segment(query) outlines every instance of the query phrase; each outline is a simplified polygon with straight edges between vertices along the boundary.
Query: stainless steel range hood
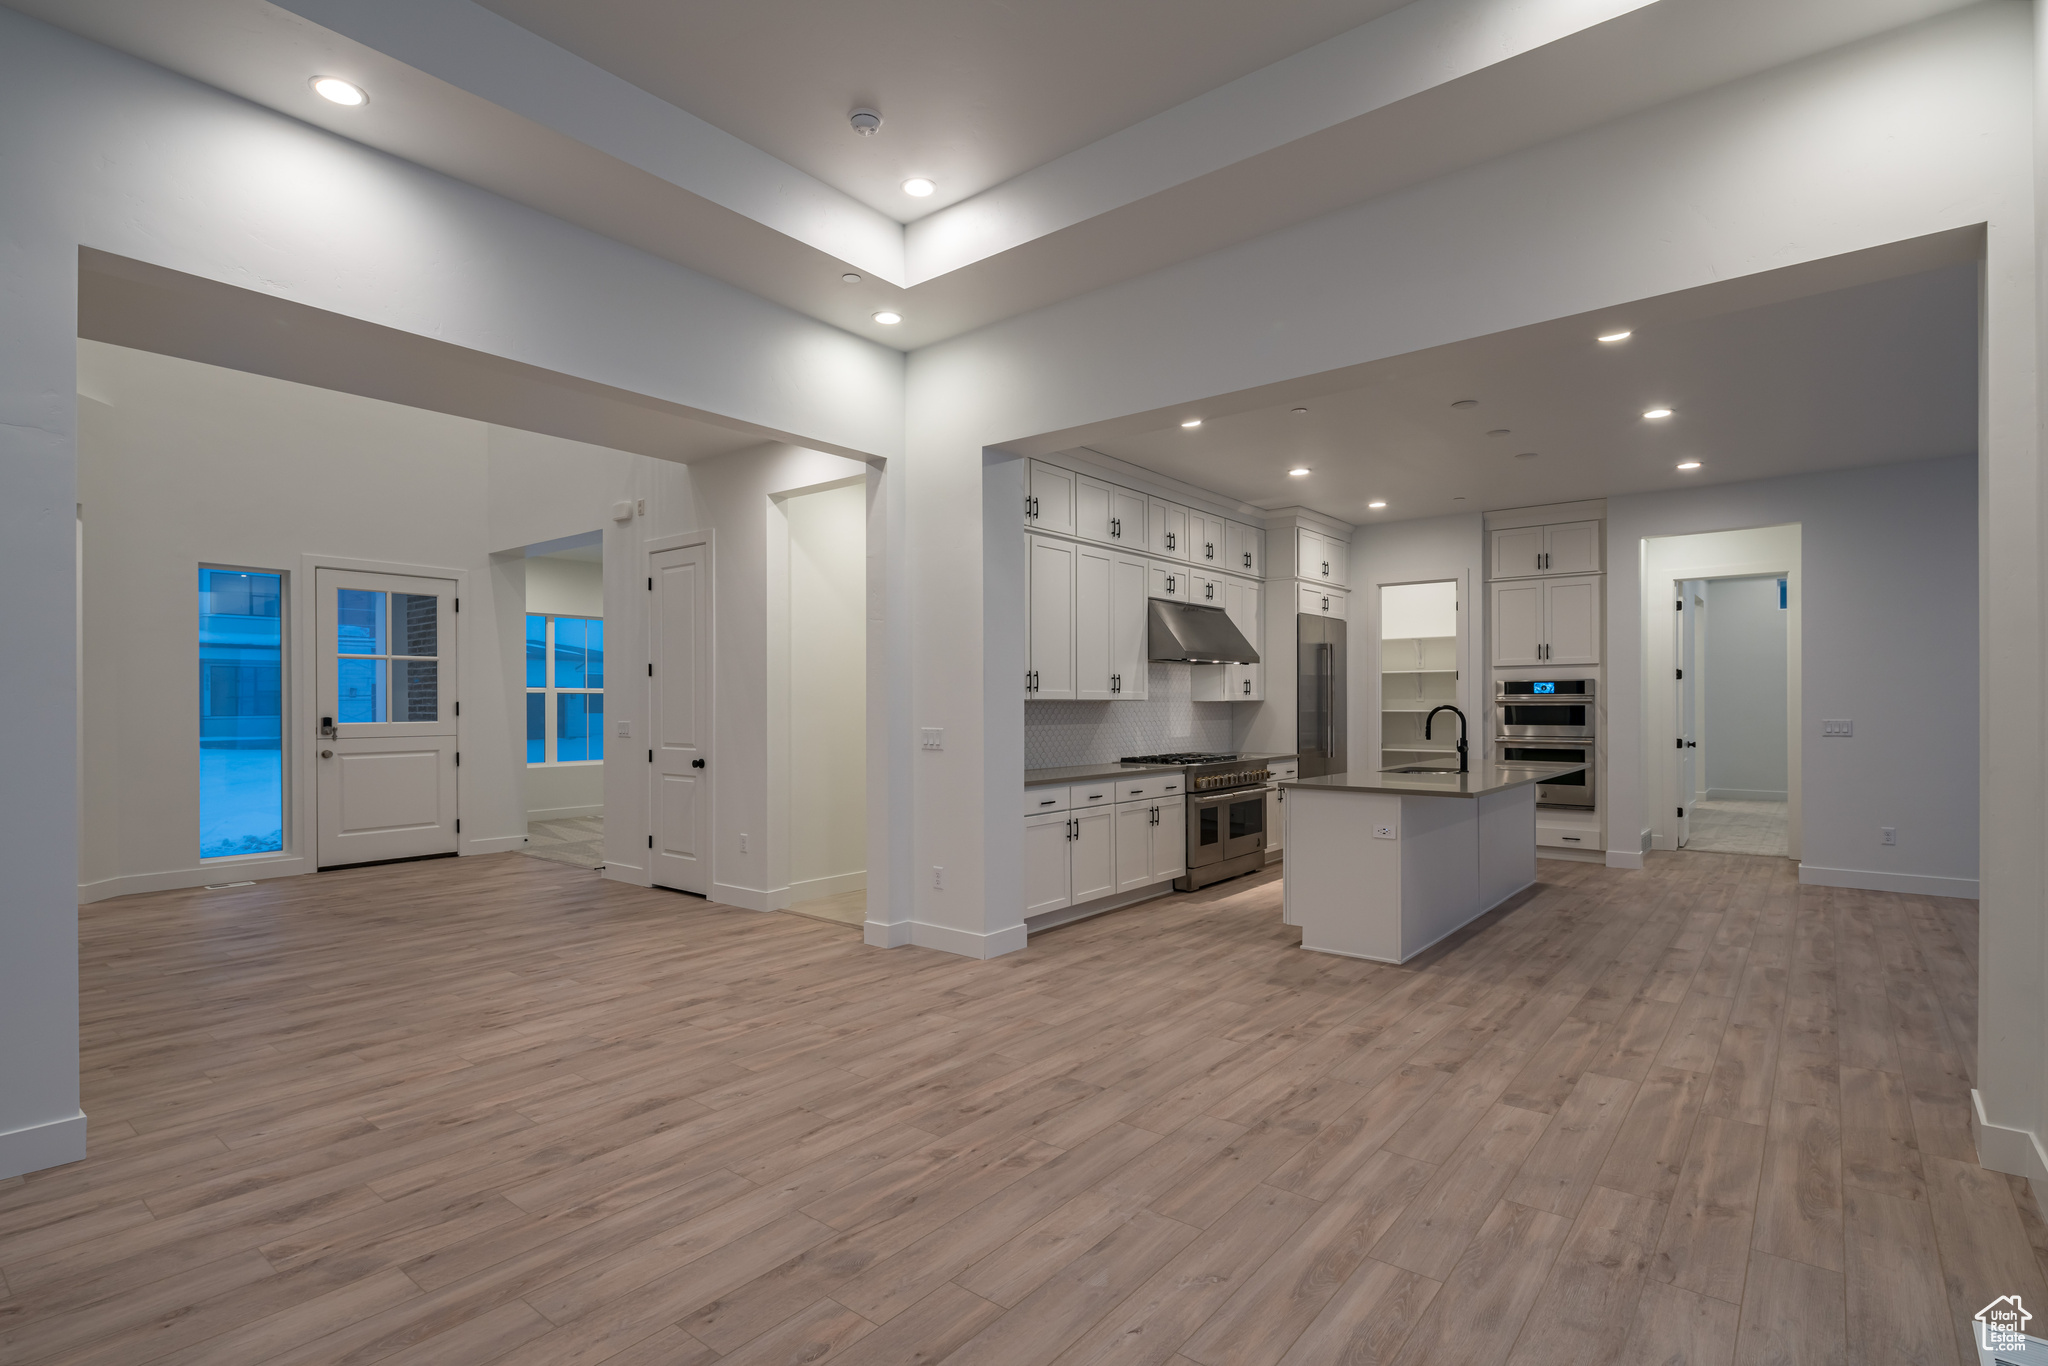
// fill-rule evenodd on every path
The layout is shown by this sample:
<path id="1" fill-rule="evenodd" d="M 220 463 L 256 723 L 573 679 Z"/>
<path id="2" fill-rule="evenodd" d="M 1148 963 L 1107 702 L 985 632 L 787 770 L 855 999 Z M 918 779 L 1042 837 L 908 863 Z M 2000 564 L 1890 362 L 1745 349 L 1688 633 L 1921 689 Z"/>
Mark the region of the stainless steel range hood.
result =
<path id="1" fill-rule="evenodd" d="M 1260 663 L 1260 656 L 1230 618 L 1224 608 L 1158 599 L 1149 599 L 1149 660 L 1200 663 Z"/>

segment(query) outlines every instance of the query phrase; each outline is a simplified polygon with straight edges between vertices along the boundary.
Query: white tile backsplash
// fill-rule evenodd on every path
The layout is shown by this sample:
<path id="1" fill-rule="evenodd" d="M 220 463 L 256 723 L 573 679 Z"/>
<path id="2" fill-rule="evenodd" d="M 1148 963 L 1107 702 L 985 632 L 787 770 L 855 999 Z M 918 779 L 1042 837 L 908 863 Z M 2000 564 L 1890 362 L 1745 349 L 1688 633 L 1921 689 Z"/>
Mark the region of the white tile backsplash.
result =
<path id="1" fill-rule="evenodd" d="M 1151 662 L 1148 671 L 1148 699 L 1140 701 L 1026 701 L 1025 706 L 1026 769 L 1110 762 L 1129 755 L 1181 751 L 1230 752 L 1233 746 L 1231 702 L 1193 702 L 1191 665 Z"/>

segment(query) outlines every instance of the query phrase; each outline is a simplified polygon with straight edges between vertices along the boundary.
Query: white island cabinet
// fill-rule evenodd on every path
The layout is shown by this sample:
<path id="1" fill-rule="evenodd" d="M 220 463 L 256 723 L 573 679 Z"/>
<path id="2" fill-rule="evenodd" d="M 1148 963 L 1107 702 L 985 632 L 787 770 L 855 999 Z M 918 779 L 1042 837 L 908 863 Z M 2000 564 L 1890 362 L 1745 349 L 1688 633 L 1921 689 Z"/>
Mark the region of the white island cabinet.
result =
<path id="1" fill-rule="evenodd" d="M 1534 883 L 1536 876 L 1535 784 L 1584 766 L 1552 765 L 1507 768 L 1484 763 L 1469 775 L 1455 772 L 1336 774 L 1281 783 L 1288 810 L 1283 920 L 1301 928 L 1303 949 L 1393 963 L 1404 963 Z"/>

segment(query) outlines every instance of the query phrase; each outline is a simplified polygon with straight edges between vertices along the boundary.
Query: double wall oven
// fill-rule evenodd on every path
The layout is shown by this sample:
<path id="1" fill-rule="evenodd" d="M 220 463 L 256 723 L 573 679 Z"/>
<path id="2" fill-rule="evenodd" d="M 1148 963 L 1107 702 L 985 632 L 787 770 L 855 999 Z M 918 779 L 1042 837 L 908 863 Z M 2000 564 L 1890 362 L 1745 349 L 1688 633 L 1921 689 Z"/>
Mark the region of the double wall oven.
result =
<path id="1" fill-rule="evenodd" d="M 1595 807 L 1595 744 L 1597 737 L 1596 681 L 1581 679 L 1507 680 L 1499 684 L 1495 700 L 1495 744 L 1499 763 L 1584 763 L 1584 771 L 1538 785 L 1538 806 L 1584 809 Z"/>

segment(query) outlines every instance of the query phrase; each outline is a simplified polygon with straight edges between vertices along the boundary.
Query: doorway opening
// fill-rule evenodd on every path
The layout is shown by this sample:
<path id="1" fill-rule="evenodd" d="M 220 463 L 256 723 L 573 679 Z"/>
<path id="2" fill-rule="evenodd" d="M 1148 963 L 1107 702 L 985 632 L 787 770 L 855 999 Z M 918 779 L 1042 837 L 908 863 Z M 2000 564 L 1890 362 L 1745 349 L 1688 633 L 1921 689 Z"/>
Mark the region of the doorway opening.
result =
<path id="1" fill-rule="evenodd" d="M 1789 585 L 1782 575 L 1686 580 L 1679 588 L 1683 656 L 1680 704 L 1687 747 L 1681 767 L 1681 790 L 1687 814 L 1681 826 L 1681 847 L 1703 851 L 1784 856 L 1787 852 L 1788 787 L 1787 668 Z"/>
<path id="2" fill-rule="evenodd" d="M 771 617 L 771 648 L 782 656 L 770 673 L 778 714 L 770 728 L 782 751 L 771 763 L 778 780 L 787 864 L 778 880 L 787 885 L 786 908 L 798 914 L 850 925 L 864 925 L 867 911 L 866 726 L 867 621 L 866 590 L 868 479 L 858 476 L 776 495 L 771 500 L 770 572 L 777 611 Z"/>
<path id="3" fill-rule="evenodd" d="M 1456 767 L 1458 723 L 1441 717 L 1430 723 L 1430 713 L 1438 706 L 1456 706 L 1460 701 L 1460 584 L 1456 579 L 1379 586 L 1380 768 L 1384 770 L 1415 766 Z M 1483 737 L 1475 733 L 1471 740 L 1483 747 Z"/>
<path id="4" fill-rule="evenodd" d="M 574 867 L 596 870 L 604 865 L 604 777 L 607 665 L 602 532 L 593 532 L 527 548 L 520 687 L 523 692 L 524 763 L 522 792 L 527 834 L 526 854 Z"/>
<path id="5" fill-rule="evenodd" d="M 1645 539 L 1644 635 L 1649 678 L 1669 681 L 1646 689 L 1645 752 L 1653 757 L 1652 848 L 1799 858 L 1801 851 L 1799 721 L 1800 675 L 1800 527 L 1796 525 Z"/>

